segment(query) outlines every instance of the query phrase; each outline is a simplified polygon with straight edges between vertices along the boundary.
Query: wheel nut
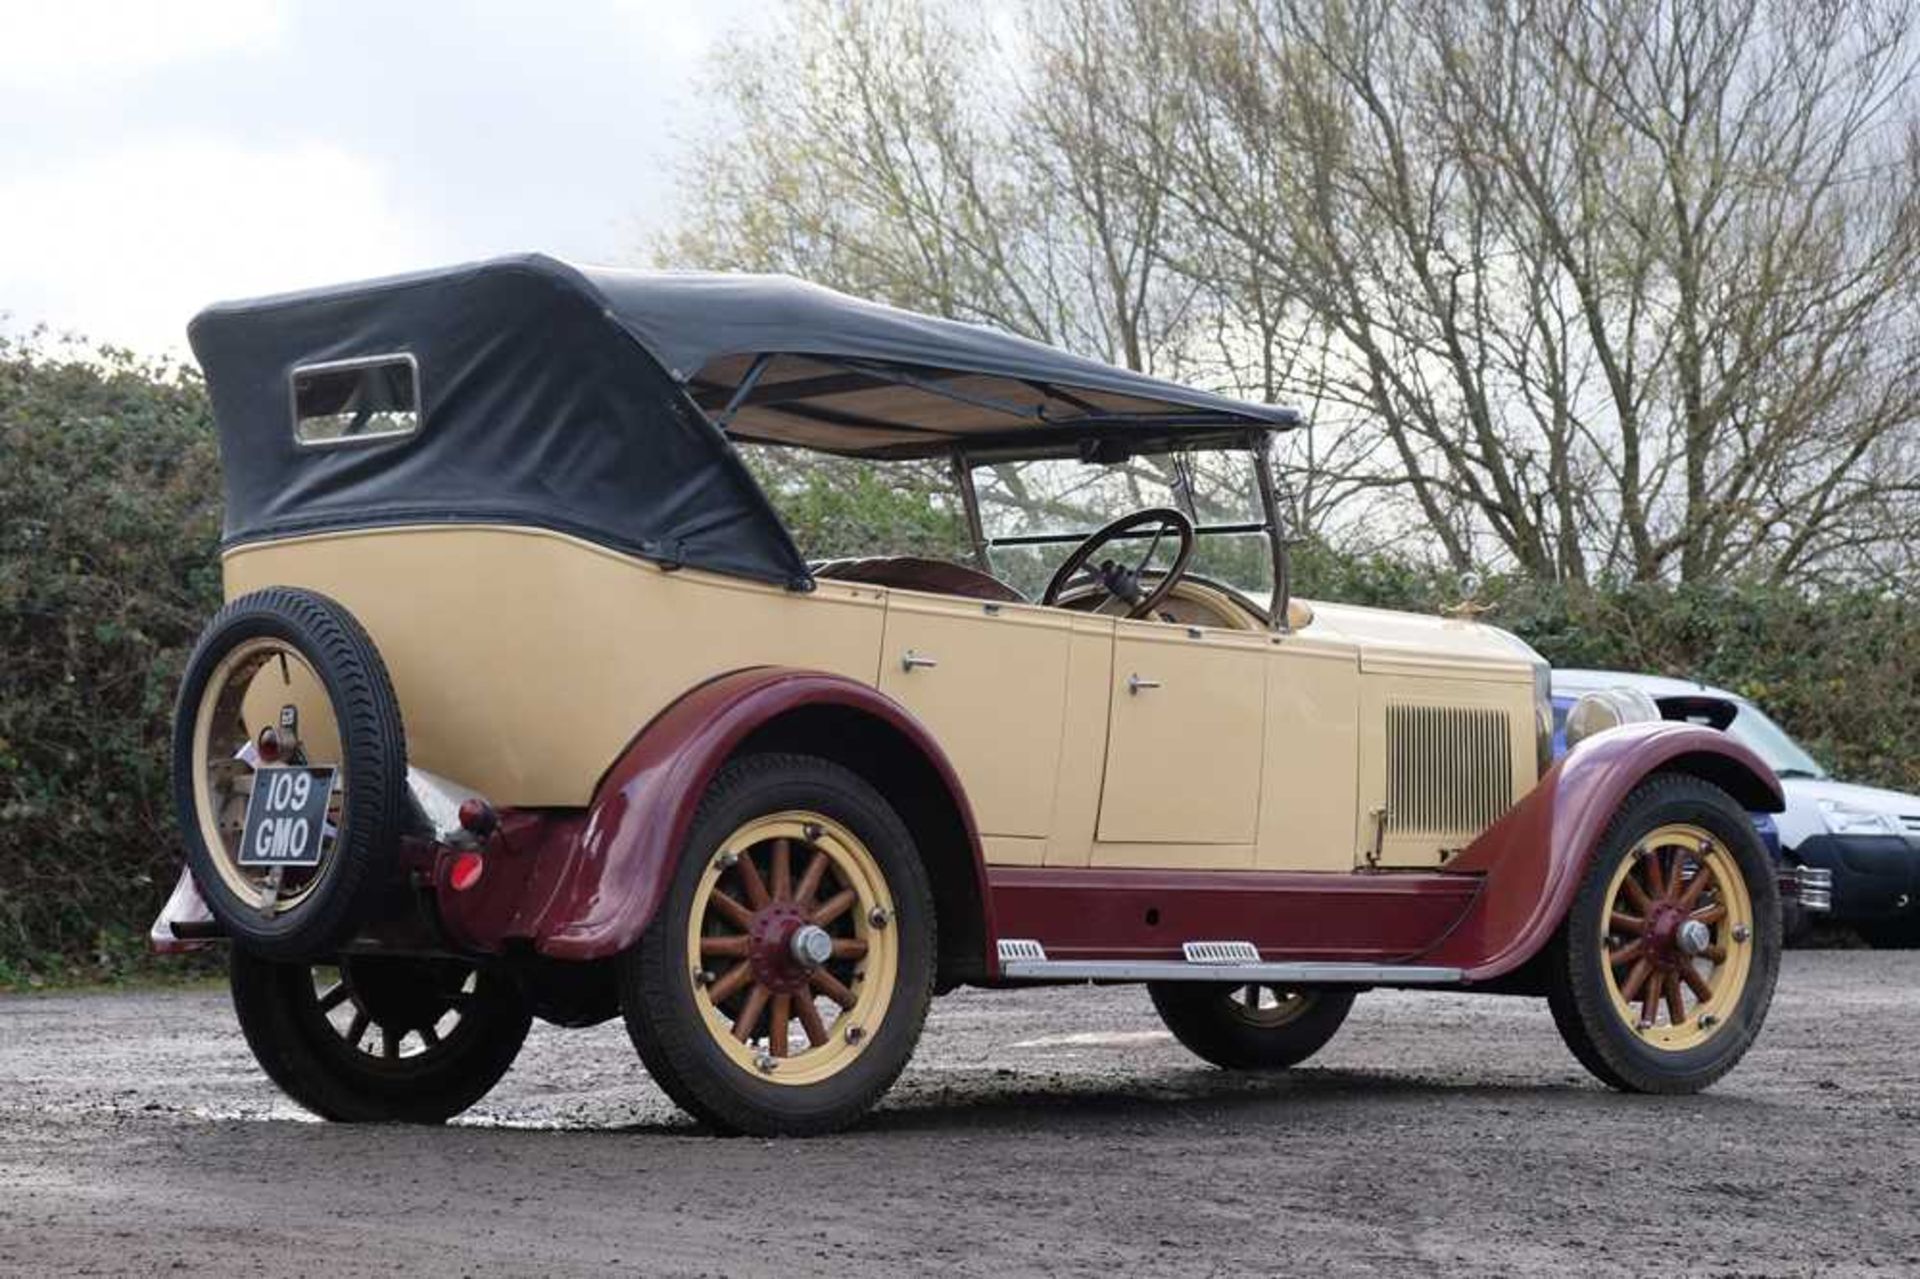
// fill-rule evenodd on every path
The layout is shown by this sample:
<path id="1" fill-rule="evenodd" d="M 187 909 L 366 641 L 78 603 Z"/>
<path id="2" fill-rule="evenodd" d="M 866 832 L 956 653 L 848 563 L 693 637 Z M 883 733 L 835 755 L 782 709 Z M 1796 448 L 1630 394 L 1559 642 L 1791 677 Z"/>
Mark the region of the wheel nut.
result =
<path id="1" fill-rule="evenodd" d="M 1731 937 L 1736 942 L 1743 943 L 1748 941 L 1751 936 L 1751 930 L 1749 926 L 1743 923 L 1734 926 L 1731 931 Z"/>
<path id="2" fill-rule="evenodd" d="M 730 850 L 721 853 L 716 862 L 722 870 L 734 868 L 738 861 L 738 854 Z"/>
<path id="3" fill-rule="evenodd" d="M 695 984 L 703 987 L 711 984 L 714 979 L 712 974 L 708 971 L 702 969 L 693 971 L 693 979 Z"/>
<path id="4" fill-rule="evenodd" d="M 1717 1016 L 1710 1013 L 1700 1015 L 1698 1023 L 1702 1030 L 1710 1029 L 1720 1021 Z"/>
<path id="5" fill-rule="evenodd" d="M 858 1026 L 849 1026 L 845 1033 L 846 1042 L 851 1045 L 856 1045 L 864 1039 L 865 1035 L 864 1029 Z"/>
<path id="6" fill-rule="evenodd" d="M 762 1073 L 771 1074 L 777 1069 L 777 1061 L 770 1054 L 760 1053 L 756 1059 L 756 1066 Z"/>
<path id="7" fill-rule="evenodd" d="M 803 836 L 810 843 L 819 841 L 824 832 L 822 827 L 816 823 L 805 823 L 803 827 Z"/>
<path id="8" fill-rule="evenodd" d="M 890 915 L 884 907 L 874 907 L 868 917 L 870 925 L 876 928 L 885 928 L 890 921 Z"/>

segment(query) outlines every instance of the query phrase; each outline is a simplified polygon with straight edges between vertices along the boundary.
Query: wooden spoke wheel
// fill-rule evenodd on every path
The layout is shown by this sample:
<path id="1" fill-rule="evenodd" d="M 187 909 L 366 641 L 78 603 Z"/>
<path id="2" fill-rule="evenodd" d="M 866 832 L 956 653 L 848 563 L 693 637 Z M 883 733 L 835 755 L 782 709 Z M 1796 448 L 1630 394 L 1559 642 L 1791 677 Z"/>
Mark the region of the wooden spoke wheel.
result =
<path id="1" fill-rule="evenodd" d="M 710 858 L 691 905 L 694 926 L 688 930 L 688 967 L 696 1001 L 710 1035 L 735 1062 L 777 1084 L 795 1086 L 818 1082 L 847 1067 L 886 1017 L 898 961 L 898 932 L 890 926 L 896 910 L 872 851 L 845 827 L 820 813 L 795 811 L 752 820 L 732 834 Z"/>
<path id="2" fill-rule="evenodd" d="M 1319 988 L 1293 988 L 1259 984 L 1239 986 L 1172 982 L 1149 984 L 1149 995 L 1164 1024 L 1184 1046 L 1206 1061 L 1226 1069 L 1277 1070 L 1299 1064 L 1321 1049 L 1338 1031 L 1350 1011 L 1354 997 L 1351 992 Z"/>
<path id="3" fill-rule="evenodd" d="M 1720 788 L 1692 776 L 1659 773 L 1626 799 L 1595 854 L 1554 946 L 1545 955 L 1549 1001 L 1557 1027 L 1577 1058 L 1599 1079 L 1622 1090 L 1679 1093 L 1703 1089 L 1738 1063 L 1765 1019 L 1777 973 L 1781 930 L 1776 869 L 1741 807 Z"/>
<path id="4" fill-rule="evenodd" d="M 801 754 L 746 756 L 727 765 L 713 781 L 690 830 L 680 867 L 650 927 L 621 963 L 621 1003 L 631 1037 L 650 1074 L 680 1107 L 719 1130 L 764 1135 L 818 1133 L 847 1125 L 868 1111 L 905 1065 L 924 1023 L 934 976 L 934 914 L 931 890 L 911 832 L 868 782 L 839 764 Z"/>
<path id="5" fill-rule="evenodd" d="M 1753 902 L 1731 852 L 1705 828 L 1679 823 L 1651 831 L 1620 864 L 1609 885 L 1605 980 L 1617 1014 L 1648 1045 L 1670 1052 L 1691 1049 L 1724 1028 L 1744 991 L 1755 942 Z"/>
<path id="6" fill-rule="evenodd" d="M 343 957 L 327 964 L 281 963 L 259 958 L 235 948 L 230 973 L 235 1009 L 248 1042 L 263 1069 L 294 1101 L 326 1119 L 351 1122 L 439 1122 L 465 1110 L 489 1091 L 511 1066 L 531 1025 L 531 1011 L 509 978 L 458 960 L 363 956 Z"/>

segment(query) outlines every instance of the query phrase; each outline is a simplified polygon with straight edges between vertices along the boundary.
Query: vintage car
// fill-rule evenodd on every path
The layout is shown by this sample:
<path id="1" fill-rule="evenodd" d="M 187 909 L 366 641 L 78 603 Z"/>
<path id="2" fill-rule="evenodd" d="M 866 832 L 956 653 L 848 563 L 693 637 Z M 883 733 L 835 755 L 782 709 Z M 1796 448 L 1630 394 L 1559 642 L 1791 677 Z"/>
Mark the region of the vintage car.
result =
<path id="1" fill-rule="evenodd" d="M 585 269 L 534 255 L 210 308 L 190 328 L 218 418 L 225 482 L 224 605 L 191 655 L 178 698 L 172 773 L 189 869 L 153 930 L 162 948 L 230 939 L 233 1004 L 260 1065 L 293 1099 L 328 1119 L 439 1121 L 475 1103 L 507 1071 L 534 1017 L 573 1027 L 623 1015 L 641 1060 L 671 1099 L 718 1131 L 807 1134 L 848 1124 L 872 1107 L 909 1060 L 934 995 L 956 987 L 1139 982 L 1181 1043 L 1224 1068 L 1285 1068 L 1328 1042 L 1359 991 L 1379 986 L 1546 996 L 1563 1037 L 1590 1072 L 1620 1090 L 1689 1093 L 1733 1068 L 1762 1026 L 1778 970 L 1780 886 L 1746 812 L 1781 808 L 1775 775 L 1739 741 L 1700 725 L 1641 721 L 1600 699 L 1578 715 L 1587 737 L 1555 763 L 1547 665 L 1514 636 L 1479 622 L 1291 600 L 1269 445 L 1298 415 L 1173 385 L 980 327 L 903 312 L 783 278 Z M 951 477 L 968 562 L 884 554 L 809 564 L 746 461 L 800 449 Z"/>

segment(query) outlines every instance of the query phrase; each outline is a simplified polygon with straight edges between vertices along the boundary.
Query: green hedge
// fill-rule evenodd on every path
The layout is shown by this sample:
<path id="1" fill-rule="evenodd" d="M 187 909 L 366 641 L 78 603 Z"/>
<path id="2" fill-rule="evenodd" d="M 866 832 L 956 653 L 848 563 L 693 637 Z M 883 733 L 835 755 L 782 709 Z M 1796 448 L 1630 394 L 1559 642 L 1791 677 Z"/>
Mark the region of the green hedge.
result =
<path id="1" fill-rule="evenodd" d="M 201 625 L 217 606 L 218 466 L 203 388 L 191 373 L 104 351 L 70 357 L 0 343 L 0 902 L 0 985 L 42 976 L 111 975 L 139 962 L 144 934 L 180 863 L 165 779 L 170 705 L 176 675 Z M 1662 587 L 1585 591 L 1497 578 L 1484 591 L 1494 622 L 1517 631 L 1556 663 L 1690 674 L 1753 695 L 1842 775 L 1918 790 L 1920 619 L 1905 601 L 1836 591 L 1818 597 L 1739 585 L 1678 591 Z M 801 471 L 771 473 L 807 547 L 843 554 L 869 544 L 934 550 L 954 537 L 950 508 L 932 497 L 941 477 L 922 471 L 881 482 Z M 1455 602 L 1452 579 L 1395 561 L 1354 559 L 1309 546 L 1297 556 L 1302 595 L 1429 610 Z"/>
<path id="2" fill-rule="evenodd" d="M 168 724 L 175 674 L 218 598 L 219 476 L 206 399 L 195 376 L 108 351 L 68 359 L 0 345 L 0 726 L 0 980 L 53 966 L 113 972 L 138 959 L 144 929 L 172 881 L 179 857 L 166 786 Z"/>

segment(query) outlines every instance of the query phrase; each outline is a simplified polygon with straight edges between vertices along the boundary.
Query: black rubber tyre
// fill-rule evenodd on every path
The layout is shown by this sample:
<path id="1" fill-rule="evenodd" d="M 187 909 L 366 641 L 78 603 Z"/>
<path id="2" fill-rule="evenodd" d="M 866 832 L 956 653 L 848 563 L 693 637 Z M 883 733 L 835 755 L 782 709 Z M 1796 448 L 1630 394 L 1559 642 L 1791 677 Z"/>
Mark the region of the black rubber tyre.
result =
<path id="1" fill-rule="evenodd" d="M 805 1136 L 834 1131 L 860 1120 L 877 1102 L 908 1062 L 924 1025 L 935 977 L 935 910 L 929 882 L 910 831 L 889 804 L 862 778 L 839 764 L 793 753 L 743 756 L 724 767 L 710 785 L 692 825 L 672 883 L 645 935 L 620 961 L 621 1006 L 633 1044 L 650 1075 L 679 1107 L 721 1134 Z M 796 811 L 818 813 L 843 826 L 862 842 L 878 866 L 895 909 L 887 927 L 898 930 L 894 982 L 885 1015 L 851 1062 L 824 1079 L 806 1084 L 776 1083 L 744 1067 L 721 1048 L 703 1020 L 687 958 L 691 912 L 706 867 L 730 836 L 761 817 Z"/>
<path id="2" fill-rule="evenodd" d="M 238 945 L 265 957 L 288 961 L 313 959 L 333 954 L 369 920 L 392 881 L 405 816 L 406 748 L 399 707 L 385 666 L 369 635 L 342 605 L 311 591 L 276 587 L 254 592 L 229 603 L 210 621 L 188 662 L 174 713 L 172 772 L 176 811 L 193 876 L 212 913 Z M 316 873 L 317 880 L 296 905 L 270 917 L 234 892 L 216 866 L 197 817 L 194 727 L 208 684 L 225 656 L 254 638 L 277 640 L 296 652 L 318 678 L 328 695 L 339 734 L 347 783 L 337 839 Z"/>
<path id="3" fill-rule="evenodd" d="M 1268 1071 L 1286 1069 L 1306 1060 L 1327 1044 L 1343 1024 L 1356 997 L 1353 992 L 1324 989 L 1273 992 L 1280 1000 L 1277 1008 L 1255 1012 L 1244 1001 L 1249 990 L 1257 997 L 1264 988 L 1203 983 L 1149 983 L 1148 992 L 1160 1019 L 1182 1045 L 1213 1065 L 1232 1070 Z"/>
<path id="4" fill-rule="evenodd" d="M 1614 1089 L 1640 1093 L 1685 1094 L 1703 1090 L 1731 1070 L 1747 1052 L 1765 1020 L 1778 974 L 1782 924 L 1776 868 L 1740 805 L 1722 789 L 1696 777 L 1663 772 L 1647 780 L 1629 795 L 1603 836 L 1566 918 L 1546 954 L 1548 997 L 1555 1024 L 1572 1053 L 1591 1074 Z M 1667 825 L 1691 825 L 1707 831 L 1731 853 L 1752 903 L 1751 958 L 1737 1003 L 1711 1036 L 1694 1047 L 1672 1051 L 1645 1043 L 1614 1005 L 1607 978 L 1608 890 L 1618 870 L 1647 835 Z"/>
<path id="5" fill-rule="evenodd" d="M 230 966 L 231 997 L 244 1035 L 262 1069 L 289 1098 L 320 1117 L 339 1122 L 439 1123 L 468 1109 L 488 1093 L 513 1064 L 531 1025 L 531 1013 L 517 988 L 503 975 L 454 960 L 361 957 L 342 959 L 338 967 L 344 995 L 332 1010 L 323 1007 L 312 964 L 270 961 L 234 948 Z M 355 1022 L 363 1015 L 377 1040 L 391 1033 L 398 1055 L 390 1058 L 351 1043 L 337 1021 Z M 410 1033 L 419 1043 L 411 1053 L 404 1045 Z"/>

